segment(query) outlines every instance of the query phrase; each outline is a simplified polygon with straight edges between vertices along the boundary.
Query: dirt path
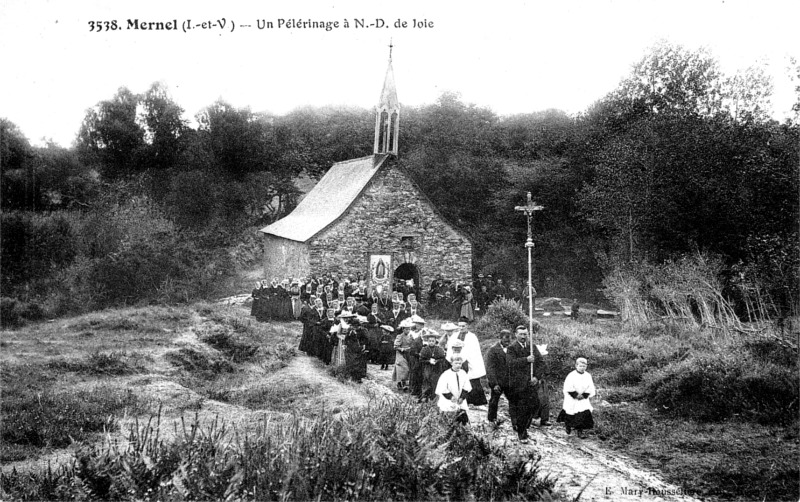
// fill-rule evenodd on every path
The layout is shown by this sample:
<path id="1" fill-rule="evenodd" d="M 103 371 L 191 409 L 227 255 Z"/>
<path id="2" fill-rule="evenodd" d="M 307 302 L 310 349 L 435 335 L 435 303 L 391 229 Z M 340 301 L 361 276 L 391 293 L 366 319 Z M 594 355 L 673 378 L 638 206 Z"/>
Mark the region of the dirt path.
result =
<path id="1" fill-rule="evenodd" d="M 540 468 L 543 474 L 548 474 L 557 479 L 556 489 L 567 495 L 569 499 L 575 499 L 582 490 L 580 501 L 653 501 L 686 502 L 699 500 L 683 493 L 681 489 L 662 480 L 657 474 L 637 466 L 633 461 L 597 445 L 593 438 L 581 440 L 574 436 L 567 436 L 563 428 L 558 426 L 542 429 L 532 427 L 531 442 L 526 445 L 520 444 L 511 428 L 505 399 L 501 398 L 499 418 L 506 420 L 496 429 L 486 421 L 486 411 L 469 409 L 471 425 L 475 433 L 487 436 L 496 445 L 515 450 L 534 450 L 541 455 Z M 391 371 L 380 371 L 377 366 L 369 366 L 369 380 L 392 393 Z"/>

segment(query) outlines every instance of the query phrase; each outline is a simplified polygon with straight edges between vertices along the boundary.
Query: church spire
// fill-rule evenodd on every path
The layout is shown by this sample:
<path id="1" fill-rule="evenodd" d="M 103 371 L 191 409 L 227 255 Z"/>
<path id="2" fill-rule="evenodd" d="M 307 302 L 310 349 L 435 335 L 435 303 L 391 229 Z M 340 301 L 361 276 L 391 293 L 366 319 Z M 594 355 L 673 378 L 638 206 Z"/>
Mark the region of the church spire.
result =
<path id="1" fill-rule="evenodd" d="M 389 49 L 389 59 L 388 66 L 380 98 L 376 110 L 376 118 L 374 152 L 376 154 L 392 154 L 397 155 L 398 151 L 399 119 L 400 109 L 397 97 L 392 65 L 392 52 L 393 46 L 390 40 Z"/>

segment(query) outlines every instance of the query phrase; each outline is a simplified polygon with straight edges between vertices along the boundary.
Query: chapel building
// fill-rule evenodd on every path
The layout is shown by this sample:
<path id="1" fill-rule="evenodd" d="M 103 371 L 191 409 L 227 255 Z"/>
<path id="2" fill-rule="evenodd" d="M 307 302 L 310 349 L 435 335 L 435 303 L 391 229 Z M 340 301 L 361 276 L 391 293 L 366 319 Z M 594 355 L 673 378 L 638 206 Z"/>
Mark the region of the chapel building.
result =
<path id="1" fill-rule="evenodd" d="M 390 55 L 389 63 L 376 113 L 373 155 L 335 163 L 289 215 L 260 230 L 264 235 L 264 271 L 267 278 L 301 278 L 335 272 L 341 277 L 361 275 L 366 279 L 369 292 L 378 286 L 391 290 L 394 279 L 413 280 L 414 286 L 423 292 L 418 299 L 425 303 L 427 287 L 440 275 L 454 284 L 470 284 L 472 280 L 472 243 L 467 235 L 447 221 L 397 162 L 400 112 Z"/>

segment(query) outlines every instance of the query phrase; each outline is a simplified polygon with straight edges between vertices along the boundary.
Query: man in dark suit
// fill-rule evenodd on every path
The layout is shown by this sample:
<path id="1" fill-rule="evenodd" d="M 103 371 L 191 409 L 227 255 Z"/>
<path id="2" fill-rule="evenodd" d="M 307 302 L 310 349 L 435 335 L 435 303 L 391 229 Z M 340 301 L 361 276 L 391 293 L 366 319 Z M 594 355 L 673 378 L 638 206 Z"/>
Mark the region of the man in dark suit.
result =
<path id="1" fill-rule="evenodd" d="M 536 359 L 531 353 L 528 330 L 523 326 L 517 326 L 516 331 L 517 341 L 511 344 L 507 350 L 507 362 L 509 370 L 509 390 L 506 394 L 509 401 L 509 413 L 511 417 L 513 429 L 517 432 L 521 443 L 528 443 L 528 429 L 538 408 L 538 397 L 531 378 L 531 368 Z"/>
<path id="2" fill-rule="evenodd" d="M 510 330 L 502 330 L 500 333 L 500 340 L 487 351 L 485 358 L 485 363 L 488 382 L 490 389 L 490 399 L 488 407 L 488 411 L 487 420 L 497 426 L 503 421 L 497 421 L 498 406 L 501 395 L 508 392 L 509 388 L 509 376 L 508 365 L 506 360 L 508 347 L 515 342 L 514 336 Z"/>

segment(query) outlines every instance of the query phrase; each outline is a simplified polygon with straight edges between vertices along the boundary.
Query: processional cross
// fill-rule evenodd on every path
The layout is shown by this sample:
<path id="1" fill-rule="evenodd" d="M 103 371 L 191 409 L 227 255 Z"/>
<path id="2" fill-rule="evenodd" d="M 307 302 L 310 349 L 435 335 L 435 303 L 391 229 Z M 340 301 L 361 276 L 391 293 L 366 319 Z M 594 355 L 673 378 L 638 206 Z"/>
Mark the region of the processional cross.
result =
<path id="1" fill-rule="evenodd" d="M 532 250 L 534 246 L 532 235 L 531 221 L 534 211 L 538 211 L 545 208 L 532 201 L 531 192 L 527 192 L 527 204 L 523 206 L 516 206 L 514 210 L 524 212 L 527 219 L 527 239 L 525 245 L 528 257 L 528 287 L 529 309 L 529 340 L 530 354 L 534 356 L 533 347 L 533 321 L 534 305 L 532 281 Z M 531 366 L 531 377 L 533 377 L 533 366 Z"/>

